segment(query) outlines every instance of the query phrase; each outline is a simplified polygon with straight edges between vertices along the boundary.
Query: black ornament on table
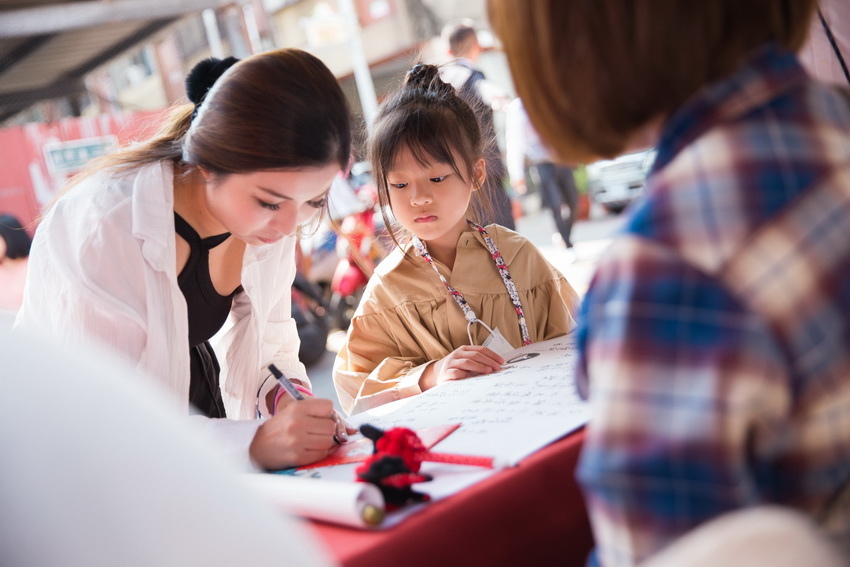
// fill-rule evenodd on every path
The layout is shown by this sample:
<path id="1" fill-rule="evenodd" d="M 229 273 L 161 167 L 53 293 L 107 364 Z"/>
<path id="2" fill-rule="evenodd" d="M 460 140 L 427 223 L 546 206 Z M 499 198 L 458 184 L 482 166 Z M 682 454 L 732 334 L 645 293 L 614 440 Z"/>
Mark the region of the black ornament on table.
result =
<path id="1" fill-rule="evenodd" d="M 385 431 L 365 423 L 360 429 L 364 436 L 372 440 L 374 444 L 374 453 L 362 464 L 356 470 L 358 480 L 362 482 L 368 482 L 378 487 L 384 498 L 387 510 L 392 510 L 400 508 L 407 504 L 429 501 L 430 495 L 413 490 L 412 484 L 433 480 L 431 476 L 419 473 L 418 466 L 413 471 L 405 461 L 418 463 L 415 459 L 411 460 L 409 455 L 405 455 L 404 443 L 392 443 L 397 448 L 402 446 L 402 452 L 397 454 L 379 449 L 379 442 L 384 435 Z"/>

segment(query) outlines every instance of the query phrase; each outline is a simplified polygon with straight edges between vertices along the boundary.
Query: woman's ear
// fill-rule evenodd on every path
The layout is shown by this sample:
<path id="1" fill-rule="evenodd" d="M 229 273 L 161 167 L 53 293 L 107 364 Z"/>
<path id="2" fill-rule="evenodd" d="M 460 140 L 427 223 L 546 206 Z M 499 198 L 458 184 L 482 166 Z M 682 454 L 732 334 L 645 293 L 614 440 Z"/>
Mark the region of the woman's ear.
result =
<path id="1" fill-rule="evenodd" d="M 474 184 L 474 189 L 476 190 L 480 189 L 484 185 L 486 178 L 486 163 L 483 157 L 477 160 L 473 165 L 473 171 L 472 169 Z"/>

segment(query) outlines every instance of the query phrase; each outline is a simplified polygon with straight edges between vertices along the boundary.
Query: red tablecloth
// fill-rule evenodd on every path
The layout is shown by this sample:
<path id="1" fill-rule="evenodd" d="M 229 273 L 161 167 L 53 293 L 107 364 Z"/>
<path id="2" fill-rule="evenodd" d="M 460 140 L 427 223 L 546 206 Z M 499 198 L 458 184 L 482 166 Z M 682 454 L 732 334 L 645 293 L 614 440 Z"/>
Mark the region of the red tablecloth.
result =
<path id="1" fill-rule="evenodd" d="M 582 566 L 593 543 L 589 524 L 582 497 L 574 479 L 574 471 L 584 433 L 579 430 L 525 459 L 516 467 L 505 470 L 447 499 L 430 504 L 423 510 L 390 529 L 370 532 L 314 522 L 312 526 L 340 563 L 346 567 L 484 566 L 533 565 Z"/>

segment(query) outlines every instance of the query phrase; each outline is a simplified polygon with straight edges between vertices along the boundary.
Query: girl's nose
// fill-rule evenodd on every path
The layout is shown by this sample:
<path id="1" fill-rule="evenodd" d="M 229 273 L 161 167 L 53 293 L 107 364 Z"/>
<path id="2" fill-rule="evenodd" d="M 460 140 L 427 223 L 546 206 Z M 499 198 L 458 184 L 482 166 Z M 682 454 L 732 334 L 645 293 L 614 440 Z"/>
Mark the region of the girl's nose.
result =
<path id="1" fill-rule="evenodd" d="M 429 204 L 434 200 L 430 191 L 430 190 L 421 188 L 414 186 L 411 192 L 411 204 L 415 206 L 419 206 Z"/>

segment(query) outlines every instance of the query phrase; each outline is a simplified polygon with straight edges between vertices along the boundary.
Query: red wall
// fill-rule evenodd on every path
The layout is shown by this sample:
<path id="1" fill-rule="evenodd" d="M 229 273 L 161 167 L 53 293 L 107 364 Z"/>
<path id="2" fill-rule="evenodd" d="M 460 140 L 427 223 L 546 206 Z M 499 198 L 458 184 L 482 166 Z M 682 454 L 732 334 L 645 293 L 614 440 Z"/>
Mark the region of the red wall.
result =
<path id="1" fill-rule="evenodd" d="M 152 134 L 163 115 L 163 111 L 150 111 L 135 113 L 122 113 L 90 117 L 70 118 L 51 123 L 34 123 L 0 130 L 0 214 L 14 214 L 26 225 L 35 220 L 42 209 L 62 188 L 66 180 L 74 171 L 52 172 L 48 166 L 43 147 L 63 142 L 108 136 L 116 136 L 119 146 L 143 139 Z"/>

